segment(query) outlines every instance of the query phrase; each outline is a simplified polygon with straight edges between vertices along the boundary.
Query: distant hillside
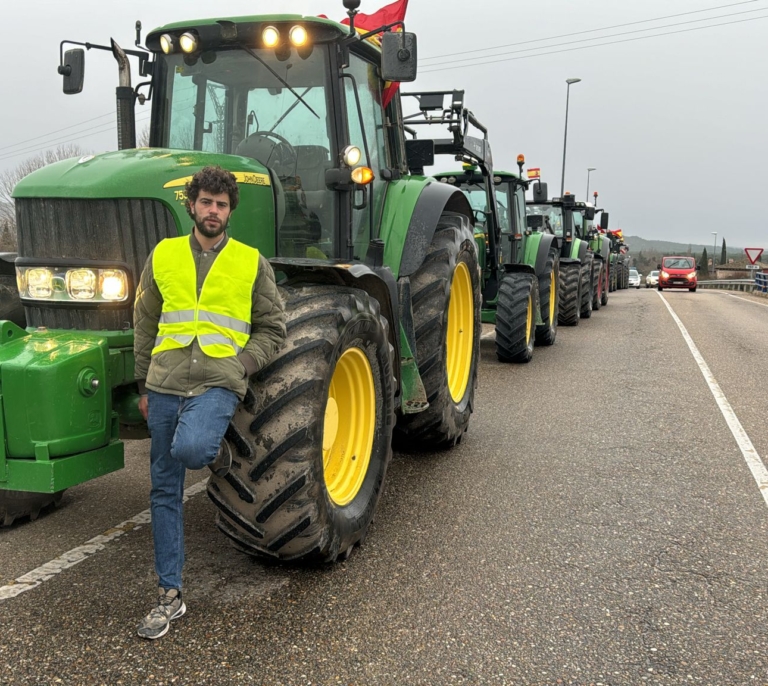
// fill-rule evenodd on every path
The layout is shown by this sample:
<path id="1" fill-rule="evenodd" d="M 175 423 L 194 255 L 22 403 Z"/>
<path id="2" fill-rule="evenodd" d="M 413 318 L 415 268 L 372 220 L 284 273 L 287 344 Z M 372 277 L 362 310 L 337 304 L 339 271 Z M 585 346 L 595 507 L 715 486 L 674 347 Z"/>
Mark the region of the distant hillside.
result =
<path id="1" fill-rule="evenodd" d="M 711 242 L 709 245 L 701 244 L 678 243 L 669 241 L 644 239 L 638 236 L 625 236 L 624 239 L 629 246 L 632 253 L 637 253 L 641 251 L 654 252 L 665 254 L 679 253 L 688 254 L 689 251 L 696 255 L 700 255 L 706 247 L 710 257 L 714 246 Z M 727 246 L 728 257 L 743 258 L 744 254 L 743 248 L 732 246 Z M 721 247 L 721 242 L 718 241 L 717 246 L 718 260 Z"/>

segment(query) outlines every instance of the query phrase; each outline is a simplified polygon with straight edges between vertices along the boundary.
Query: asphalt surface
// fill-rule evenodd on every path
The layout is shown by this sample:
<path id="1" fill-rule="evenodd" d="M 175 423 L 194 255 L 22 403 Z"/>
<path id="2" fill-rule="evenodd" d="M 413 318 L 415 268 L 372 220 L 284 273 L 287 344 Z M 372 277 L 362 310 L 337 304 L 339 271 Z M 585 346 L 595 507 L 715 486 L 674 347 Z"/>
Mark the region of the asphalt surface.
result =
<path id="1" fill-rule="evenodd" d="M 560 328 L 555 346 L 537 350 L 530 365 L 502 365 L 496 361 L 493 340 L 484 341 L 476 410 L 464 442 L 453 451 L 430 455 L 395 455 L 377 517 L 364 546 L 346 562 L 319 570 L 263 565 L 235 552 L 213 526 L 214 508 L 202 492 L 187 501 L 186 615 L 158 642 L 141 641 L 134 626 L 148 610 L 155 593 L 150 526 L 141 525 L 105 545 L 104 549 L 28 592 L 0 602 L 0 683 L 5 684 L 655 684 L 768 685 L 768 508 L 678 328 L 654 289 L 612 293 L 609 305 L 573 329 Z M 764 380 L 768 377 L 768 300 L 701 291 L 663 293 L 686 327 L 761 456 L 768 461 Z M 59 510 L 0 531 L 0 586 L 148 508 L 148 442 L 129 444 L 126 470 L 69 490 Z"/>

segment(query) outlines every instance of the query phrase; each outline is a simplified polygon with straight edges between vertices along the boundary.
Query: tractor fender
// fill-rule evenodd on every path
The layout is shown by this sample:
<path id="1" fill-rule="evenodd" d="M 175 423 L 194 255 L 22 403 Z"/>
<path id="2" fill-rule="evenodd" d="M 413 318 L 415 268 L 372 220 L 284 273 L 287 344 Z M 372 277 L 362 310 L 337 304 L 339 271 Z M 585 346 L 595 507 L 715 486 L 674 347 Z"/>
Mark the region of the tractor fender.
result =
<path id="1" fill-rule="evenodd" d="M 578 239 L 578 257 L 579 261 L 583 262 L 587 256 L 588 248 L 588 244 L 585 240 Z"/>
<path id="2" fill-rule="evenodd" d="M 555 241 L 556 237 L 551 234 L 541 234 L 541 240 L 538 247 L 538 251 L 536 256 L 535 269 L 535 273 L 539 276 L 543 274 L 550 249 Z"/>
<path id="3" fill-rule="evenodd" d="M 381 309 L 381 313 L 389 323 L 388 338 L 395 352 L 393 358 L 393 371 L 399 387 L 401 377 L 400 360 L 398 297 L 397 283 L 389 267 L 383 266 L 370 267 L 362 263 L 348 263 L 341 260 L 324 260 L 301 258 L 285 258 L 277 257 L 269 260 L 274 270 L 285 274 L 290 285 L 305 283 L 336 285 L 357 288 L 364 291 L 377 300 Z"/>
<path id="4" fill-rule="evenodd" d="M 516 264 L 505 263 L 503 266 L 505 273 L 528 273 L 534 275 L 536 274 L 534 267 L 530 265 L 524 263 L 520 263 Z"/>
<path id="5" fill-rule="evenodd" d="M 430 182 L 423 189 L 413 209 L 403 247 L 398 277 L 411 276 L 422 264 L 433 238 L 436 227 L 443 212 L 449 211 L 466 215 L 471 223 L 473 222 L 473 212 L 470 204 L 463 192 L 451 185 L 440 183 Z"/>

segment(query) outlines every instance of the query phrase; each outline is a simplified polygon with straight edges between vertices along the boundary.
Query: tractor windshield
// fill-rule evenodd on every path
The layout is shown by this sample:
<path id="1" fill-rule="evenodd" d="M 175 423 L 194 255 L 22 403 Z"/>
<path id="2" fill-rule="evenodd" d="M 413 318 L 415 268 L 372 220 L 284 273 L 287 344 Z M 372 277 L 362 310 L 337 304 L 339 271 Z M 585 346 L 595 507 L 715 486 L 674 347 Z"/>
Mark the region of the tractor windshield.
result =
<path id="1" fill-rule="evenodd" d="M 486 189 L 484 185 L 476 183 L 466 183 L 461 185 L 461 189 L 468 198 L 473 210 L 480 212 L 486 212 L 488 208 Z M 495 192 L 499 221 L 502 232 L 511 232 L 508 210 L 509 202 L 507 193 L 504 187 L 496 187 Z M 485 230 L 483 225 L 482 229 Z"/>
<path id="2" fill-rule="evenodd" d="M 295 49 L 287 59 L 278 60 L 274 50 L 237 48 L 204 53 L 195 61 L 178 53 L 159 58 L 165 61 L 165 79 L 158 84 L 160 106 L 156 108 L 155 136 L 163 147 L 237 155 L 254 158 L 269 169 L 275 186 L 278 228 L 278 253 L 286 256 L 317 257 L 335 254 L 333 223 L 335 195 L 325 186 L 325 170 L 331 167 L 332 123 L 328 115 L 328 52 L 325 46 L 315 46 L 311 55 L 299 56 Z"/>
<path id="3" fill-rule="evenodd" d="M 563 236 L 563 222 L 562 207 L 545 204 L 528 204 L 526 209 L 529 215 L 538 216 L 543 216 L 545 220 L 544 230 L 557 236 Z"/>

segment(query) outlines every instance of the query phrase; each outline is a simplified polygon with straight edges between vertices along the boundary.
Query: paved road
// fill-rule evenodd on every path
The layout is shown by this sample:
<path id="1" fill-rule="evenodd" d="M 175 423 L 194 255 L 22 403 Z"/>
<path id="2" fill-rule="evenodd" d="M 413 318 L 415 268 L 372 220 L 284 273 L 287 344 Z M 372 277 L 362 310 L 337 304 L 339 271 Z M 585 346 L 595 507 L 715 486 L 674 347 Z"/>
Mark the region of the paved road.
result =
<path id="1" fill-rule="evenodd" d="M 103 550 L 18 597 L 0 601 L 0 684 L 598 684 L 613 685 L 657 684 L 768 685 L 768 507 L 678 327 L 655 290 L 613 293 L 608 307 L 573 329 L 561 329 L 555 347 L 537 350 L 530 365 L 506 366 L 495 361 L 493 342 L 485 340 L 477 408 L 465 441 L 454 451 L 433 455 L 396 455 L 377 518 L 364 547 L 347 562 L 322 570 L 264 566 L 235 552 L 213 526 L 213 507 L 202 492 L 188 500 L 187 613 L 160 642 L 142 642 L 133 631 L 154 593 L 149 526 L 141 525 L 106 544 Z M 768 301 L 701 292 L 662 294 L 686 327 L 760 455 L 768 458 L 764 381 L 768 376 Z M 130 444 L 127 469 L 68 491 L 64 507 L 36 521 L 0 531 L 0 584 L 5 583 L 147 509 L 147 443 Z"/>

